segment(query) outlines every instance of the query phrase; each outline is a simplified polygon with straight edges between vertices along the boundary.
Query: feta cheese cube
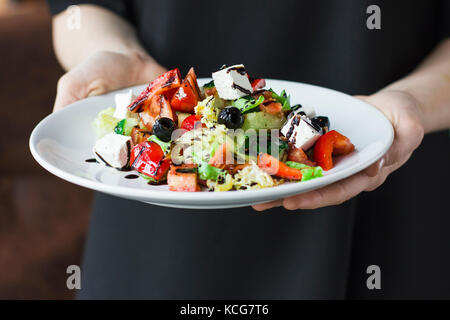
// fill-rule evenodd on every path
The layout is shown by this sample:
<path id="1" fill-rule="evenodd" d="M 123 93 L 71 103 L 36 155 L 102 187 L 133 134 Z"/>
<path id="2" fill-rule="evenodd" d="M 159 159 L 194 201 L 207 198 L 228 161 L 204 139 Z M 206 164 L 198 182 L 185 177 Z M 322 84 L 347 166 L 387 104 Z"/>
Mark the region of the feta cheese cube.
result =
<path id="1" fill-rule="evenodd" d="M 120 170 L 124 169 L 128 164 L 130 157 L 130 151 L 132 146 L 132 142 L 131 137 L 127 136 L 120 135 L 115 133 L 109 133 L 95 143 L 93 150 L 95 157 L 99 162 Z"/>
<path id="2" fill-rule="evenodd" d="M 113 116 L 118 119 L 131 118 L 137 116 L 137 114 L 136 113 L 132 113 L 128 108 L 128 107 L 135 99 L 136 98 L 132 91 L 132 90 L 127 91 L 129 92 L 117 94 L 115 96 L 115 104 L 116 106 L 115 111 Z"/>
<path id="3" fill-rule="evenodd" d="M 290 118 L 280 131 L 296 148 L 300 148 L 305 151 L 311 148 L 319 138 L 321 136 L 320 129 L 315 127 L 306 116 L 302 116 L 297 114 Z"/>
<path id="4" fill-rule="evenodd" d="M 236 65 L 225 68 L 212 74 L 214 81 L 216 89 L 220 98 L 227 100 L 234 100 L 253 93 L 252 87 L 246 71 L 244 65 L 240 64 L 241 65 Z"/>

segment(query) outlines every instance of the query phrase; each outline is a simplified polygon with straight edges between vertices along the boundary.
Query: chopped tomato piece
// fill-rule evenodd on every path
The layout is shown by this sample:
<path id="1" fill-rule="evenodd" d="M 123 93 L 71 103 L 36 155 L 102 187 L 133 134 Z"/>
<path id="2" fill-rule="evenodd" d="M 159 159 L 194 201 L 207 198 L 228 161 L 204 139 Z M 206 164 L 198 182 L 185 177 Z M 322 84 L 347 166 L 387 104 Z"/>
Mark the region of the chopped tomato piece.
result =
<path id="1" fill-rule="evenodd" d="M 171 191 L 182 192 L 194 192 L 201 191 L 198 184 L 197 165 L 193 164 L 185 164 L 180 166 L 176 166 L 172 165 L 168 174 L 167 178 L 167 182 Z"/>
<path id="2" fill-rule="evenodd" d="M 186 129 L 184 130 L 190 131 L 197 127 L 197 126 L 201 126 L 201 121 L 200 123 L 201 117 L 200 115 L 191 115 L 184 120 L 181 126 L 181 129 Z"/>
<path id="3" fill-rule="evenodd" d="M 355 147 L 348 138 L 337 132 L 337 137 L 335 141 L 333 151 L 333 155 L 337 156 L 346 155 L 352 153 L 355 149 Z"/>
<path id="4" fill-rule="evenodd" d="M 289 166 L 270 155 L 265 153 L 260 153 L 258 157 L 258 165 L 262 170 L 271 175 L 290 180 L 302 180 L 302 174 L 301 170 L 289 167 Z"/>
<path id="5" fill-rule="evenodd" d="M 310 161 L 307 155 L 301 148 L 296 148 L 294 147 L 289 150 L 287 160 L 295 162 L 304 164 L 310 166 L 316 166 L 316 164 L 312 161 Z"/>
<path id="6" fill-rule="evenodd" d="M 224 143 L 215 151 L 208 164 L 219 169 L 227 171 L 230 174 L 234 175 L 234 174 L 248 166 L 250 164 L 239 164 L 234 157 L 230 147 L 227 143 Z"/>
<path id="7" fill-rule="evenodd" d="M 132 168 L 139 172 L 155 180 L 155 182 L 159 182 L 165 178 L 170 166 L 171 162 L 170 158 L 165 158 L 165 154 L 161 148 L 158 144 L 154 142 L 149 142 L 147 141 L 142 143 L 135 146 L 131 151 L 130 160 L 130 164 Z"/>
<path id="8" fill-rule="evenodd" d="M 220 169 L 224 169 L 227 165 L 233 165 L 234 163 L 234 158 L 232 153 L 227 143 L 223 143 L 219 148 L 218 147 L 214 154 L 209 161 L 209 165 Z"/>
<path id="9" fill-rule="evenodd" d="M 278 102 L 270 102 L 268 103 L 264 103 L 260 105 L 260 110 L 270 114 L 272 115 L 276 115 L 281 113 L 282 109 L 282 104 Z"/>
<path id="10" fill-rule="evenodd" d="M 265 79 L 254 79 L 251 81 L 251 85 L 254 91 L 259 90 L 265 87 L 266 85 Z"/>
<path id="11" fill-rule="evenodd" d="M 320 166 L 326 171 L 333 169 L 333 162 L 332 155 L 346 155 L 354 151 L 355 147 L 348 138 L 336 131 L 332 130 L 327 133 L 319 138 L 315 145 L 314 150 L 314 159 L 317 163 Z"/>
<path id="12" fill-rule="evenodd" d="M 214 87 L 206 88 L 204 88 L 204 92 L 207 97 L 210 96 L 214 96 L 217 92 L 217 90 L 215 86 Z"/>
<path id="13" fill-rule="evenodd" d="M 272 95 L 272 92 L 268 90 L 261 90 L 263 91 L 259 91 L 253 94 L 252 96 L 257 100 L 261 95 L 264 96 L 264 103 L 266 103 L 266 104 L 270 102 L 276 102 Z"/>
<path id="14" fill-rule="evenodd" d="M 171 118 L 175 123 L 176 115 L 173 111 L 169 102 L 165 96 L 161 94 L 162 95 L 156 95 L 152 97 L 150 103 L 145 103 L 142 110 L 139 114 L 142 122 L 148 130 L 152 130 L 153 125 L 158 118 L 162 117 Z"/>
<path id="15" fill-rule="evenodd" d="M 163 74 L 150 83 L 146 89 L 128 106 L 129 110 L 136 113 L 141 111 L 145 104 L 149 104 L 151 100 L 154 95 L 166 94 L 170 99 L 176 89 L 180 87 L 182 81 L 179 69 L 176 68 Z"/>

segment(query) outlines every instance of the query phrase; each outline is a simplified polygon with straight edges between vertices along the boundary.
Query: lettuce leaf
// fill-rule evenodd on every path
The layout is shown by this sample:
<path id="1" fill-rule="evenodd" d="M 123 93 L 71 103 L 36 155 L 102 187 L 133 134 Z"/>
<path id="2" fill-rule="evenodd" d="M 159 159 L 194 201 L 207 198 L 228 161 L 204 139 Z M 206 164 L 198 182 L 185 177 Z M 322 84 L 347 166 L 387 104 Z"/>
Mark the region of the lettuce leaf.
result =
<path id="1" fill-rule="evenodd" d="M 157 143 L 161 148 L 163 150 L 164 154 L 166 154 L 170 151 L 171 145 L 171 141 L 167 142 L 164 142 L 161 140 L 155 135 L 151 135 L 148 139 L 148 141 Z"/>
<path id="2" fill-rule="evenodd" d="M 226 173 L 225 171 L 214 167 L 205 162 L 202 161 L 199 165 L 198 170 L 198 174 L 200 179 L 205 180 L 217 180 L 220 175 L 225 175 Z"/>
<path id="3" fill-rule="evenodd" d="M 192 156 L 194 161 L 198 166 L 198 174 L 200 179 L 203 180 L 217 180 L 220 175 L 225 175 L 226 171 L 214 167 L 210 165 L 206 162 L 201 159 L 197 154 L 193 153 Z"/>
<path id="4" fill-rule="evenodd" d="M 147 181 L 147 183 L 151 184 L 155 185 L 153 184 L 158 184 L 158 181 L 153 178 L 141 173 L 139 173 L 139 176 Z"/>
<path id="5" fill-rule="evenodd" d="M 113 115 L 115 111 L 115 108 L 111 107 L 106 109 L 99 112 L 96 118 L 93 123 L 93 126 L 95 130 L 96 134 L 99 139 L 109 133 L 114 132 L 114 128 L 115 128 L 120 119 L 115 118 Z"/>

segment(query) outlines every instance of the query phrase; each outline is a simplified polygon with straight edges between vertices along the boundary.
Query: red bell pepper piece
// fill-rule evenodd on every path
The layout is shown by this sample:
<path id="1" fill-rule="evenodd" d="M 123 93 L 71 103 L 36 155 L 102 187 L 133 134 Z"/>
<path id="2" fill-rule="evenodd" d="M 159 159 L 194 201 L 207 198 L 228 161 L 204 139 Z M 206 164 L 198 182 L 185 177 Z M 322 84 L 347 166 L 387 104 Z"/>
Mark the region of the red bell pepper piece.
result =
<path id="1" fill-rule="evenodd" d="M 265 79 L 254 79 L 251 81 L 251 85 L 254 91 L 264 88 L 266 85 Z"/>
<path id="2" fill-rule="evenodd" d="M 180 87 L 182 81 L 180 72 L 178 68 L 168 71 L 160 76 L 150 83 L 146 89 L 128 106 L 129 110 L 136 113 L 141 111 L 141 108 L 146 104 L 150 103 L 151 99 L 154 95 L 165 94 L 167 95 L 169 99 L 170 99 L 176 89 Z"/>
<path id="3" fill-rule="evenodd" d="M 355 147 L 348 138 L 336 131 L 332 130 L 327 133 L 319 138 L 315 145 L 314 150 L 314 159 L 317 163 L 323 170 L 327 171 L 333 169 L 333 162 L 332 155 L 346 155 L 354 151 Z"/>
<path id="4" fill-rule="evenodd" d="M 265 153 L 260 153 L 258 156 L 258 167 L 267 173 L 278 177 L 283 178 L 290 180 L 302 180 L 302 174 L 301 170 L 289 167 L 289 166 L 270 155 Z"/>
<path id="5" fill-rule="evenodd" d="M 138 113 L 142 122 L 148 130 L 152 130 L 153 125 L 158 118 L 166 117 L 171 119 L 175 122 L 176 118 L 176 114 L 174 113 L 168 100 L 165 96 L 161 94 L 162 95 L 155 95 L 151 97 L 150 103 L 145 103 L 142 108 L 142 112 Z"/>
<path id="6" fill-rule="evenodd" d="M 197 100 L 201 101 L 200 90 L 200 89 L 198 85 L 197 77 L 195 71 L 193 67 L 191 67 L 186 76 L 184 80 L 189 82 L 194 91 L 194 93 L 196 96 Z"/>
<path id="7" fill-rule="evenodd" d="M 189 116 L 185 119 L 184 120 L 181 125 L 181 129 L 186 129 L 184 130 L 190 131 L 199 126 L 198 123 L 200 123 L 201 117 L 200 115 L 193 115 Z"/>
<path id="8" fill-rule="evenodd" d="M 187 82 L 185 79 L 180 87 L 173 96 L 171 100 L 171 105 L 173 110 L 182 112 L 193 113 L 194 109 L 198 102 L 198 96 L 188 80 Z"/>
<path id="9" fill-rule="evenodd" d="M 197 81 L 197 77 L 193 68 L 191 68 L 179 88 L 172 97 L 171 102 L 172 108 L 177 111 L 192 113 L 194 112 L 194 108 L 201 99 L 200 94 L 200 90 Z"/>
<path id="10" fill-rule="evenodd" d="M 137 145 L 131 150 L 130 161 L 131 167 L 137 171 L 155 180 L 155 182 L 159 182 L 165 178 L 170 166 L 171 162 L 170 158 L 165 158 L 165 154 L 161 148 L 158 144 L 154 142 L 149 142 L 147 141 Z"/>

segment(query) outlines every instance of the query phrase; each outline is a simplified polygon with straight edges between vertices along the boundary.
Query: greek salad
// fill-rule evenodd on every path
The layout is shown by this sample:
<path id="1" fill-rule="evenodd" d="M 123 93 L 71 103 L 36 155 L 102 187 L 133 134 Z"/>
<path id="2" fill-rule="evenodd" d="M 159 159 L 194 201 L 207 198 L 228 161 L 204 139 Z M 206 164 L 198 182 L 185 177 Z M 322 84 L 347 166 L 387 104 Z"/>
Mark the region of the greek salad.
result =
<path id="1" fill-rule="evenodd" d="M 130 91 L 115 95 L 115 106 L 100 112 L 93 123 L 97 136 L 93 151 L 96 162 L 124 171 L 136 171 L 136 175 L 130 176 L 146 179 L 149 184 L 168 184 L 170 190 L 179 192 L 248 190 L 271 187 L 287 182 L 301 182 L 322 177 L 324 172 L 333 168 L 333 157 L 350 154 L 355 148 L 349 139 L 331 128 L 330 119 L 323 115 L 316 115 L 313 108 L 298 104 L 293 105 L 287 92 L 278 92 L 266 87 L 265 79 L 251 77 L 242 64 L 222 68 L 212 74 L 212 80 L 200 87 L 193 67 L 183 79 L 178 68 L 168 71 L 156 79 L 137 97 Z"/>

